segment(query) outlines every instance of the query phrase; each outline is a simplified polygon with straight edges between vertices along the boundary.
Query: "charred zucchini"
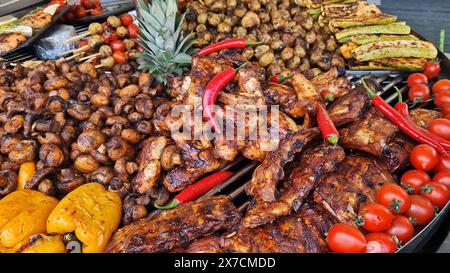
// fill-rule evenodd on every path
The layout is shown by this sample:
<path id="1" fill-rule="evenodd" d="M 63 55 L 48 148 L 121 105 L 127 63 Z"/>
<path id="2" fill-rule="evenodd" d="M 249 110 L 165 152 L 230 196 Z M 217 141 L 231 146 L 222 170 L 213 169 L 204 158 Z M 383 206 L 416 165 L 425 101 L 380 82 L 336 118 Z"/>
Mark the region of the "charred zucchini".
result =
<path id="1" fill-rule="evenodd" d="M 411 72 L 422 71 L 427 61 L 427 59 L 423 58 L 416 58 L 405 57 L 401 58 L 386 58 L 378 60 L 376 61 L 383 65 L 395 68 L 398 70 Z"/>
<path id="2" fill-rule="evenodd" d="M 359 27 L 352 28 L 346 29 L 336 33 L 336 39 L 340 42 L 345 39 L 351 36 L 359 35 L 364 34 L 410 34 L 411 28 L 403 22 L 398 22 L 390 24 L 383 25 L 379 25 Z"/>
<path id="3" fill-rule="evenodd" d="M 393 57 L 412 57 L 421 58 L 432 59 L 436 58 L 438 52 L 435 46 L 429 42 L 421 41 L 385 41 L 383 42 L 378 42 L 370 43 L 360 46 L 352 51 L 352 55 L 358 62 L 374 60 Z"/>
<path id="4" fill-rule="evenodd" d="M 350 28 L 363 26 L 376 25 L 383 25 L 387 24 L 394 23 L 397 21 L 397 17 L 392 15 L 382 14 L 381 15 L 377 15 L 372 17 L 357 17 L 341 18 L 337 18 L 331 19 L 330 24 L 332 27 L 339 28 Z"/>
<path id="5" fill-rule="evenodd" d="M 350 41 L 356 44 L 361 45 L 374 42 L 392 41 L 405 40 L 419 40 L 416 36 L 412 35 L 389 35 L 385 34 L 387 35 L 360 35 L 352 36 L 350 37 Z"/>

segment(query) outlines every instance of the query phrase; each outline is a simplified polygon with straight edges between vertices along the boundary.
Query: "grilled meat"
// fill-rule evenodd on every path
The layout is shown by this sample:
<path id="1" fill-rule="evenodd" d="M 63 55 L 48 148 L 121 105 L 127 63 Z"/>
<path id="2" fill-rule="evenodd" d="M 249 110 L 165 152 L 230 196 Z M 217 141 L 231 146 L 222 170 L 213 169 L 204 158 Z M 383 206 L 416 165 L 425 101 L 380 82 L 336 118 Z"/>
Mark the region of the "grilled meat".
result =
<path id="1" fill-rule="evenodd" d="M 439 118 L 442 116 L 441 112 L 427 109 L 418 108 L 410 111 L 410 115 L 414 122 L 421 127 L 425 129 L 427 129 L 430 122 L 435 119 Z"/>
<path id="2" fill-rule="evenodd" d="M 166 211 L 162 211 L 149 219 L 142 219 L 120 229 L 113 236 L 107 247 L 106 252 L 165 252 L 177 247 L 185 246 L 197 238 L 211 234 L 216 231 L 224 229 L 230 229 L 239 222 L 240 216 L 238 211 L 226 196 L 214 196 L 195 202 L 187 203 L 177 208 Z"/>
<path id="3" fill-rule="evenodd" d="M 315 190 L 313 195 L 315 201 L 332 214 L 338 222 L 350 223 L 353 221 L 358 212 L 359 208 L 362 204 L 375 202 L 376 191 L 383 185 L 389 183 L 394 183 L 395 181 L 387 166 L 369 157 L 360 155 L 347 155 L 344 161 L 340 164 L 338 169 L 333 173 L 324 177 L 319 185 Z"/>
<path id="4" fill-rule="evenodd" d="M 361 150 L 380 158 L 389 142 L 399 131 L 399 129 L 379 112 L 375 108 L 371 108 L 365 116 L 344 128 L 340 129 L 340 139 L 339 144 L 346 148 Z"/>
<path id="5" fill-rule="evenodd" d="M 248 210 L 243 221 L 244 225 L 250 227 L 256 227 L 273 221 L 278 217 L 287 215 L 294 211 L 298 210 L 307 196 L 318 184 L 322 177 L 332 172 L 345 157 L 343 149 L 338 146 L 327 146 L 321 145 L 314 148 L 309 149 L 300 154 L 301 160 L 293 164 L 290 175 L 280 191 L 280 198 L 275 202 L 259 204 L 255 207 Z"/>
<path id="6" fill-rule="evenodd" d="M 192 253 L 315 253 L 328 251 L 327 245 L 325 241 L 325 234 L 335 221 L 331 215 L 320 207 L 312 203 L 304 203 L 299 210 L 299 211 L 285 217 L 280 218 L 271 224 L 254 228 L 248 228 L 241 225 L 234 231 L 221 236 L 215 235 L 201 238 L 187 247 L 184 251 Z"/>
<path id="7" fill-rule="evenodd" d="M 361 118 L 366 113 L 369 108 L 370 104 L 370 99 L 369 97 L 361 85 L 359 85 L 347 93 L 332 103 L 327 109 L 331 118 L 336 126 L 341 126 L 357 120 Z"/>
<path id="8" fill-rule="evenodd" d="M 6 34 L 0 35 L 0 54 L 2 55 L 18 47 L 27 40 L 26 37 L 21 34 L 11 33 L 13 34 Z"/>
<path id="9" fill-rule="evenodd" d="M 306 107 L 309 105 L 306 101 L 299 100 L 297 95 L 295 91 L 291 88 L 285 85 L 284 85 L 269 82 L 264 85 L 263 90 L 265 99 L 268 104 L 275 105 L 279 105 L 281 111 L 294 118 L 299 118 L 304 117 L 307 113 Z"/>
<path id="10" fill-rule="evenodd" d="M 20 24 L 23 25 L 29 26 L 35 30 L 40 29 L 48 25 L 52 22 L 52 15 L 47 13 L 42 10 L 38 10 L 34 12 L 25 16 L 24 18 L 20 20 Z"/>
<path id="11" fill-rule="evenodd" d="M 324 90 L 328 90 L 338 98 L 342 96 L 348 92 L 350 87 L 350 81 L 345 77 L 341 77 L 340 78 L 341 74 L 345 74 L 345 70 L 340 67 L 333 67 L 326 72 L 322 73 L 317 76 L 313 78 L 311 82 L 315 85 L 319 93 Z"/>
<path id="12" fill-rule="evenodd" d="M 271 202 L 276 201 L 276 188 L 277 184 L 284 176 L 284 171 L 283 169 L 284 165 L 292 160 L 295 154 L 300 152 L 306 143 L 307 143 L 319 134 L 319 130 L 316 127 L 311 129 L 304 129 L 289 135 L 281 141 L 279 147 L 274 151 L 270 152 L 260 166 L 258 166 L 254 172 L 251 180 L 246 189 L 247 194 L 253 197 L 257 203 Z"/>

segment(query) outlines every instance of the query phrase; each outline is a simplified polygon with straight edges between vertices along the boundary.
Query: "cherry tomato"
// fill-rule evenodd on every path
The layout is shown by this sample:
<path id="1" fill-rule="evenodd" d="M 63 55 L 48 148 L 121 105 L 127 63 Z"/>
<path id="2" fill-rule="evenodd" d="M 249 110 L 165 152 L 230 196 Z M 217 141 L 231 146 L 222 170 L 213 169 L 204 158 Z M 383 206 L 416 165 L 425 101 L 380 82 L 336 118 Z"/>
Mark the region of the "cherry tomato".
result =
<path id="1" fill-rule="evenodd" d="M 83 40 L 79 42 L 79 47 L 82 47 L 87 45 L 90 43 L 86 40 Z"/>
<path id="2" fill-rule="evenodd" d="M 423 84 L 427 85 L 428 83 L 428 79 L 424 74 L 420 73 L 412 73 L 414 74 L 410 74 L 407 80 L 407 83 L 408 87 L 412 88 L 414 85 L 419 84 Z"/>
<path id="3" fill-rule="evenodd" d="M 411 163 L 413 167 L 419 170 L 425 171 L 429 171 L 433 169 L 437 164 L 438 160 L 438 154 L 434 148 L 426 144 L 422 144 L 415 146 L 412 150 L 410 156 Z"/>
<path id="4" fill-rule="evenodd" d="M 83 18 L 87 16 L 87 12 L 85 8 L 81 6 L 80 6 L 75 10 L 75 14 L 77 18 Z"/>
<path id="5" fill-rule="evenodd" d="M 114 51 L 112 55 L 113 58 L 116 64 L 117 62 L 118 64 L 126 62 L 128 60 L 128 56 L 124 52 L 120 51 Z"/>
<path id="6" fill-rule="evenodd" d="M 418 170 L 407 170 L 402 176 L 400 180 L 401 185 L 407 192 L 411 194 L 414 193 L 420 193 L 420 189 L 422 186 L 424 184 L 431 181 L 430 177 L 426 172 Z"/>
<path id="7" fill-rule="evenodd" d="M 450 140 L 450 120 L 443 118 L 439 118 L 432 121 L 431 121 L 428 127 L 428 130 L 432 133 L 446 140 Z"/>
<path id="8" fill-rule="evenodd" d="M 410 197 L 411 201 L 411 205 L 407 212 L 403 215 L 411 219 L 412 223 L 419 225 L 425 225 L 427 224 L 433 219 L 435 211 L 434 210 L 433 205 L 429 200 L 422 196 L 418 195 L 411 195 Z"/>
<path id="9" fill-rule="evenodd" d="M 132 23 L 128 26 L 127 30 L 128 28 L 128 33 L 131 38 L 139 39 L 137 38 L 139 38 L 138 34 L 139 36 L 139 29 L 137 25 L 133 23 Z"/>
<path id="10" fill-rule="evenodd" d="M 104 39 L 106 44 L 109 44 L 111 41 L 112 34 L 110 32 L 106 32 L 106 31 L 102 33 L 102 35 Z"/>
<path id="11" fill-rule="evenodd" d="M 133 18 L 130 14 L 126 13 L 120 16 L 121 24 L 126 27 L 130 26 L 129 25 L 133 23 Z"/>
<path id="12" fill-rule="evenodd" d="M 437 94 L 441 92 L 442 91 L 450 91 L 450 80 L 446 79 L 444 79 L 437 81 L 432 87 L 432 92 L 435 94 Z"/>
<path id="13" fill-rule="evenodd" d="M 450 115 L 450 102 L 448 102 L 444 103 L 441 107 L 441 110 L 443 114 L 447 116 L 448 115 Z"/>
<path id="14" fill-rule="evenodd" d="M 429 182 L 422 187 L 421 191 L 422 191 L 421 195 L 428 199 L 432 204 L 440 209 L 442 209 L 447 203 L 450 199 L 450 192 L 447 188 L 447 187 L 438 183 L 433 182 Z"/>
<path id="15" fill-rule="evenodd" d="M 413 102 L 416 100 L 420 99 L 421 100 L 426 100 L 430 98 L 431 97 L 429 87 L 423 84 L 416 84 L 410 88 L 408 95 L 409 96 L 409 100 Z"/>
<path id="16" fill-rule="evenodd" d="M 450 103 L 450 91 L 442 91 L 436 95 L 434 99 L 434 104 L 439 107 L 442 107 L 444 104 L 449 103 Z"/>
<path id="17" fill-rule="evenodd" d="M 96 0 L 81 0 L 81 5 L 87 9 L 93 9 L 95 8 L 95 4 Z"/>
<path id="18" fill-rule="evenodd" d="M 399 214 L 403 213 L 408 209 L 410 205 L 410 201 L 408 193 L 399 185 L 393 183 L 389 183 L 384 185 L 378 189 L 376 197 L 376 203 L 383 205 L 391 210 L 395 214 Z"/>
<path id="19" fill-rule="evenodd" d="M 73 11 L 69 11 L 64 15 L 65 19 L 65 20 L 70 21 L 72 21 L 76 19 L 75 13 Z"/>
<path id="20" fill-rule="evenodd" d="M 110 44 L 111 49 L 114 51 L 123 51 L 121 52 L 125 51 L 126 47 L 125 48 L 125 43 L 123 41 L 119 40 L 113 40 Z"/>
<path id="21" fill-rule="evenodd" d="M 329 230 L 327 237 L 327 241 L 328 245 L 333 252 L 342 253 L 361 253 L 365 251 L 367 243 L 365 238 L 362 232 L 353 226 L 346 224 L 341 223 L 333 225 Z"/>
<path id="22" fill-rule="evenodd" d="M 434 175 L 432 181 L 436 183 L 438 183 L 447 187 L 448 190 L 450 190 L 450 170 L 441 170 Z"/>
<path id="23" fill-rule="evenodd" d="M 93 16 L 97 16 L 103 14 L 104 11 L 102 7 L 101 6 L 97 6 L 96 8 L 90 10 L 91 15 Z"/>
<path id="24" fill-rule="evenodd" d="M 405 243 L 407 242 L 413 237 L 414 233 L 414 227 L 411 222 L 407 217 L 400 215 L 396 215 L 393 220 L 391 225 L 387 231 L 387 233 L 391 235 L 396 237 L 400 242 Z"/>
<path id="25" fill-rule="evenodd" d="M 380 233 L 376 232 L 378 233 L 370 233 L 365 236 L 367 243 L 367 248 L 366 253 L 392 253 L 396 252 L 397 248 L 397 246 L 393 238 L 390 234 L 384 233 Z"/>
<path id="26" fill-rule="evenodd" d="M 438 159 L 438 162 L 435 168 L 434 167 L 434 172 L 438 172 L 442 170 L 450 170 L 450 155 L 444 156 L 445 155 L 440 155 Z"/>
<path id="27" fill-rule="evenodd" d="M 356 224 L 361 227 L 368 231 L 373 232 L 378 232 L 387 230 L 391 224 L 393 217 L 394 217 L 390 210 L 384 206 L 379 204 L 366 204 L 360 208 L 359 213 L 355 221 Z"/>
<path id="28" fill-rule="evenodd" d="M 439 63 L 438 63 L 434 61 L 430 60 L 425 65 L 422 73 L 426 75 L 428 79 L 432 79 L 436 77 L 440 74 L 441 69 Z"/>

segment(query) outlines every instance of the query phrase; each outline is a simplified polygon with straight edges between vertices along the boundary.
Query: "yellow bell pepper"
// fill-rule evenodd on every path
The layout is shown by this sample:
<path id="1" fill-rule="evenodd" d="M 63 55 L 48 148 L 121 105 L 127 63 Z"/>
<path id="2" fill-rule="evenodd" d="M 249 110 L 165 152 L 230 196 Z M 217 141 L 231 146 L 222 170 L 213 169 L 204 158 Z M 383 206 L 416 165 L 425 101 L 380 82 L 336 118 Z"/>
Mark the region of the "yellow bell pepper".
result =
<path id="1" fill-rule="evenodd" d="M 103 186 L 97 183 L 88 183 L 79 187 L 64 197 L 52 212 L 48 218 L 47 223 L 47 233 L 53 233 L 64 234 L 74 232 L 76 236 L 83 244 L 82 248 L 84 253 L 103 252 L 112 234 L 118 227 L 121 217 L 121 210 L 122 206 L 120 196 L 115 193 L 107 191 Z"/>
<path id="2" fill-rule="evenodd" d="M 37 191 L 27 190 L 13 192 L 0 200 L 0 246 L 8 248 L 13 247 L 22 241 L 37 233 L 46 233 L 46 222 L 49 215 L 58 203 L 58 200 L 52 197 L 47 196 Z"/>
<path id="3" fill-rule="evenodd" d="M 26 162 L 22 164 L 21 165 L 18 175 L 18 181 L 17 190 L 23 190 L 27 182 L 31 180 L 31 179 L 35 173 L 36 169 L 35 163 L 33 162 Z"/>
<path id="4" fill-rule="evenodd" d="M 62 240 L 62 236 L 57 234 L 36 234 L 21 242 L 15 246 L 11 248 L 6 248 L 0 247 L 0 253 L 66 253 L 66 248 Z"/>

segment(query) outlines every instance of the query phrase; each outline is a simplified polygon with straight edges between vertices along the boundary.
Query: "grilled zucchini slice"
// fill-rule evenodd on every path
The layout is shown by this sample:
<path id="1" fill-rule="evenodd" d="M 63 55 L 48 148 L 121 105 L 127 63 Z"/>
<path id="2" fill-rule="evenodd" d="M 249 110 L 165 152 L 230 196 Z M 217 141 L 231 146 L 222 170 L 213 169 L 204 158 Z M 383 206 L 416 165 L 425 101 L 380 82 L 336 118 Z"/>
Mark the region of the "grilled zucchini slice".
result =
<path id="1" fill-rule="evenodd" d="M 381 14 L 382 15 L 378 15 L 370 17 L 359 17 L 339 18 L 335 18 L 330 20 L 330 26 L 336 28 L 350 28 L 363 26 L 376 25 L 382 25 L 387 24 L 394 23 L 397 21 L 397 17 L 393 15 Z"/>
<path id="2" fill-rule="evenodd" d="M 334 18 L 355 17 L 371 17 L 382 13 L 378 7 L 374 4 L 369 4 L 365 1 L 358 1 L 356 2 L 351 2 L 335 4 L 325 5 L 322 6 L 323 11 L 328 18 Z"/>
<path id="3" fill-rule="evenodd" d="M 438 52 L 436 48 L 432 43 L 424 41 L 386 41 L 382 42 L 378 42 L 370 43 L 360 46 L 352 51 L 352 56 L 359 62 L 368 61 L 386 58 L 395 57 L 412 57 L 421 58 L 432 59 L 436 58 Z"/>
<path id="4" fill-rule="evenodd" d="M 361 45 L 373 42 L 391 41 L 406 40 L 418 40 L 420 39 L 413 35 L 391 35 L 385 34 L 387 35 L 360 35 L 352 36 L 350 37 L 350 41 L 356 44 Z"/>
<path id="5" fill-rule="evenodd" d="M 422 71 L 428 59 L 422 58 L 401 57 L 399 58 L 386 58 L 378 60 L 376 61 L 383 65 L 395 68 L 398 70 L 412 72 Z"/>
<path id="6" fill-rule="evenodd" d="M 403 22 L 399 22 L 390 24 L 382 25 L 378 25 L 358 27 L 345 29 L 335 34 L 337 40 L 341 43 L 343 39 L 353 36 L 363 34 L 410 34 L 411 28 Z"/>

